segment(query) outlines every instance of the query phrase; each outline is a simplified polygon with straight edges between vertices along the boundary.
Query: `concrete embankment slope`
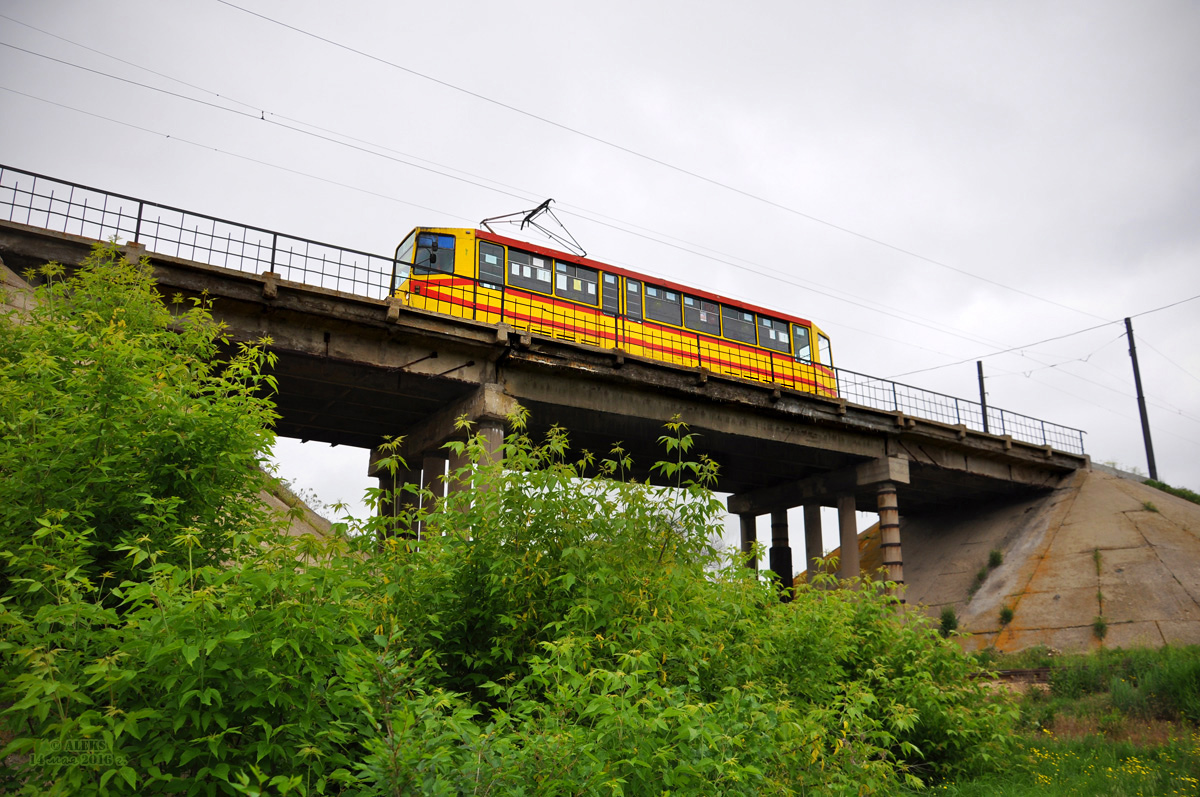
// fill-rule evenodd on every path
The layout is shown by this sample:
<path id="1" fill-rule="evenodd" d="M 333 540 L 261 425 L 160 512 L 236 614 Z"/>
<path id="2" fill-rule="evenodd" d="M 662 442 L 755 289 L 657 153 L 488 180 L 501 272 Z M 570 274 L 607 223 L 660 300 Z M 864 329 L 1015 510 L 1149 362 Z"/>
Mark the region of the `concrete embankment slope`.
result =
<path id="1" fill-rule="evenodd" d="M 1098 470 L 1078 472 L 1065 487 L 1035 499 L 901 519 L 906 597 L 910 605 L 924 604 L 936 618 L 945 606 L 954 606 L 962 630 L 973 633 L 967 645 L 1013 651 L 1040 644 L 1068 652 L 1093 648 L 1200 644 L 1200 506 L 1137 482 Z M 878 527 L 859 536 L 864 570 L 879 566 Z M 1100 615 L 1108 626 L 1103 641 L 1096 636 L 1094 621 Z M 989 569 L 989 552 L 999 549 L 1003 562 Z M 1000 624 L 1001 608 L 1012 608 L 1012 620 L 1006 627 Z M 972 588 L 982 570 L 986 576 L 973 594 Z"/>

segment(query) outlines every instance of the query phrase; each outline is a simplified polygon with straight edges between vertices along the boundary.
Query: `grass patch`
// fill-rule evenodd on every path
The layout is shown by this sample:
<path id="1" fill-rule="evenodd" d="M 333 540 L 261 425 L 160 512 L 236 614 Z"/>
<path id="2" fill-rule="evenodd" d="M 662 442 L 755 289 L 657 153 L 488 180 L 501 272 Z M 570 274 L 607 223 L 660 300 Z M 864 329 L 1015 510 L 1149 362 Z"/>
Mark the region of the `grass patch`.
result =
<path id="1" fill-rule="evenodd" d="M 1012 608 L 1008 606 L 1004 606 L 1000 609 L 999 616 L 999 621 L 1002 626 L 1007 626 L 1012 620 L 1014 616 L 1014 612 Z"/>
<path id="2" fill-rule="evenodd" d="M 1002 564 L 1003 560 L 1002 552 L 998 549 L 992 549 L 989 553 L 988 563 L 987 565 L 989 569 L 994 569 L 998 567 Z"/>
<path id="3" fill-rule="evenodd" d="M 1092 626 L 1094 635 L 1098 640 L 1102 640 L 1106 637 L 1107 629 L 1107 621 L 1103 615 L 1097 615 L 1094 619 Z"/>
<path id="4" fill-rule="evenodd" d="M 944 783 L 918 793 L 944 795 L 951 797 L 1013 797 L 1035 795 L 1192 795 L 1200 794 L 1200 735 L 1193 731 L 1191 735 L 1171 740 L 1164 744 L 1145 747 L 1126 742 L 1114 742 L 1101 736 L 1090 736 L 1080 739 L 1062 738 L 1050 732 L 1042 732 L 1019 739 L 1016 756 L 1000 771 L 989 775 L 953 783 Z"/>
<path id="5" fill-rule="evenodd" d="M 1200 504 L 1200 494 L 1187 488 L 1179 488 L 1173 487 L 1163 482 L 1152 479 L 1147 479 L 1144 483 L 1161 491 L 1171 494 L 1189 501 L 1193 503 Z"/>
<path id="6" fill-rule="evenodd" d="M 1159 511 L 1155 504 L 1150 501 L 1144 501 L 1142 505 L 1144 510 L 1155 513 L 1158 513 Z"/>
<path id="7" fill-rule="evenodd" d="M 973 597 L 976 592 L 980 589 L 988 576 L 989 570 L 985 565 L 977 572 L 974 580 L 969 590 L 969 597 Z"/>
<path id="8" fill-rule="evenodd" d="M 1058 655 L 1043 645 L 1011 655 L 985 651 L 975 655 L 986 666 L 1000 669 L 1051 668 L 1049 690 L 1033 684 L 1012 699 L 1020 712 L 1014 754 L 992 772 L 935 784 L 930 789 L 900 793 L 947 795 L 951 797 L 1015 797 L 1029 795 L 1200 795 L 1200 646 L 1153 649 L 1107 650 L 1089 654 Z"/>
<path id="9" fill-rule="evenodd" d="M 1123 682 L 1141 694 L 1137 701 L 1139 705 L 1144 700 L 1149 716 L 1163 720 L 1200 722 L 1200 645 L 1155 649 L 1107 650 L 1088 655 L 1067 656 L 1054 664 L 1050 677 L 1050 691 L 1055 695 L 1076 700 L 1088 694 L 1109 693 L 1114 682 Z"/>

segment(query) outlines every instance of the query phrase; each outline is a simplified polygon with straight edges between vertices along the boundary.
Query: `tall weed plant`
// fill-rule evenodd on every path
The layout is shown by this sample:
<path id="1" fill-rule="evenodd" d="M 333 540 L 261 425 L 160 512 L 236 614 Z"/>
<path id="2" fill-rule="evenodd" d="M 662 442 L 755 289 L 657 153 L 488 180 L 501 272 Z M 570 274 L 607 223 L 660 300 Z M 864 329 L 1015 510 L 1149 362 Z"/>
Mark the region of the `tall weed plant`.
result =
<path id="1" fill-rule="evenodd" d="M 886 582 L 817 580 L 782 604 L 778 584 L 746 568 L 744 556 L 715 549 L 721 508 L 710 491 L 717 466 L 694 451 L 698 439 L 676 420 L 666 427 L 656 487 L 626 478 L 633 464 L 619 448 L 602 457 L 572 452 L 562 429 L 533 442 L 516 415 L 499 464 L 476 436 L 450 445 L 472 463 L 451 477 L 471 486 L 437 502 L 427 493 L 418 512 L 399 497 L 371 491 L 377 506 L 402 507 L 398 516 L 336 526 L 330 538 L 289 538 L 249 500 L 261 482 L 253 466 L 271 442 L 263 348 L 248 345 L 221 361 L 217 328 L 202 305 L 173 313 L 159 302 L 146 272 L 105 249 L 82 276 L 43 288 L 44 298 L 64 305 L 18 332 L 29 345 L 0 348 L 0 392 L 5 429 L 21 433 L 32 465 L 3 448 L 0 475 L 39 473 L 44 487 L 7 486 L 2 544 L 5 580 L 0 605 L 0 731 L 17 766 L 0 776 L 0 790 L 28 794 L 713 794 L 876 793 L 990 767 L 1005 758 L 1014 712 L 988 698 L 976 665 L 919 613 L 905 613 Z M 89 331 L 97 352 L 37 342 L 67 321 Z M 74 392 L 47 399 L 21 387 L 31 374 L 47 391 L 68 380 Z M 64 415 L 95 410 L 101 427 L 89 433 Z M 81 468 L 97 491 L 84 497 L 69 484 Z M 71 434 L 83 435 L 95 459 L 65 449 Z M 419 521 L 425 526 L 420 541 L 402 535 Z M 202 331 L 194 349 L 173 339 Z M 176 446 L 174 457 L 156 456 L 158 443 Z"/>

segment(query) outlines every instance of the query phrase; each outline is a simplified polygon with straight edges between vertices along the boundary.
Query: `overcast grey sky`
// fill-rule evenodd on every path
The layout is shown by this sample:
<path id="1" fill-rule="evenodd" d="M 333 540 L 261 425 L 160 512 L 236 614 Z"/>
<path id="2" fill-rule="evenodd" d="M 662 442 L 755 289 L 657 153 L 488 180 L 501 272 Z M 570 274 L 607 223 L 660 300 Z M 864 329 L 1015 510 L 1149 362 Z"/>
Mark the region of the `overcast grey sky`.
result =
<path id="1" fill-rule="evenodd" d="M 977 399 L 975 359 L 983 357 L 990 404 L 1085 430 L 1092 459 L 1147 469 L 1122 318 L 1134 317 L 1160 478 L 1200 490 L 1200 300 L 1146 313 L 1200 294 L 1200 6 L 1193 2 L 812 2 L 400 3 L 204 0 L 191 2 L 3 0 L 0 9 L 0 163 L 229 219 L 373 252 L 388 253 L 413 225 L 465 225 L 554 197 L 561 216 L 592 257 L 810 318 L 831 335 L 837 366 Z M 284 475 L 328 500 L 353 498 L 366 482 L 364 452 L 284 443 L 278 452 Z M 1117 322 L 1047 344 L 1027 345 L 1108 322 Z"/>

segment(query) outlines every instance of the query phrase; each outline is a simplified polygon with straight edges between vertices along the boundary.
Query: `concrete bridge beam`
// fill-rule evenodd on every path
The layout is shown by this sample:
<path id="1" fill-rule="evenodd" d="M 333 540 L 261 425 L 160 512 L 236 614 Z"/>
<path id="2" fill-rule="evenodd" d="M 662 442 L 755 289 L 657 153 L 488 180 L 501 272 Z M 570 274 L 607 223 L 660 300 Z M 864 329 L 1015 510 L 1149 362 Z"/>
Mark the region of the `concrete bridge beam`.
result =
<path id="1" fill-rule="evenodd" d="M 839 495 L 886 481 L 905 484 L 909 483 L 909 464 L 907 460 L 897 457 L 881 457 L 858 465 L 783 484 L 755 490 L 731 496 L 726 503 L 730 512 L 736 514 L 751 512 L 759 514 L 809 503 L 824 505 L 833 505 Z"/>

